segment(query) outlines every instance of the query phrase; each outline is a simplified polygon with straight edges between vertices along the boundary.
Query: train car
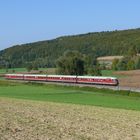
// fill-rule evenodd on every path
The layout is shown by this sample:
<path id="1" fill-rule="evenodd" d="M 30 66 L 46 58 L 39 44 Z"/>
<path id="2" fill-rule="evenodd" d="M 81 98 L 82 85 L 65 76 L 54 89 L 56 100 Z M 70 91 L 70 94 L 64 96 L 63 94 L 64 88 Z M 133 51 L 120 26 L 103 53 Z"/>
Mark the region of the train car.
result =
<path id="1" fill-rule="evenodd" d="M 66 75 L 68 76 L 64 75 L 48 75 L 47 77 L 47 81 L 58 82 L 63 82 L 76 83 L 76 76 L 74 76 Z"/>
<path id="2" fill-rule="evenodd" d="M 24 80 L 31 81 L 46 81 L 47 79 L 47 75 L 43 75 L 29 74 L 24 74 Z"/>
<path id="3" fill-rule="evenodd" d="M 48 82 L 46 81 L 51 82 L 64 82 L 71 83 L 88 84 L 104 85 L 108 85 L 117 86 L 119 84 L 118 79 L 114 77 L 106 77 L 98 76 L 100 77 L 96 76 L 79 76 L 63 75 L 45 75 L 29 74 L 6 74 L 5 77 L 7 79 L 23 80 L 30 81 L 43 81 Z"/>
<path id="4" fill-rule="evenodd" d="M 77 83 L 82 83 L 93 84 L 106 85 L 110 85 L 117 86 L 119 84 L 117 78 L 113 77 L 105 77 L 99 76 L 101 77 L 95 76 L 78 76 L 77 79 Z"/>
<path id="5" fill-rule="evenodd" d="M 22 74 L 5 74 L 5 78 L 8 79 L 12 79 L 15 80 L 13 79 L 18 80 L 24 80 L 24 75 Z"/>

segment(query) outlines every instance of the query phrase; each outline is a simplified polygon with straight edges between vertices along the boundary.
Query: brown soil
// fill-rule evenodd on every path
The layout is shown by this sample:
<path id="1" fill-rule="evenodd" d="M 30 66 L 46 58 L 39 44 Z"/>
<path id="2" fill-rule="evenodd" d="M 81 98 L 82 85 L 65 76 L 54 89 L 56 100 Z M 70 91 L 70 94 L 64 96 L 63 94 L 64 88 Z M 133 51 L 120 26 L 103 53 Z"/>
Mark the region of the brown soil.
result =
<path id="1" fill-rule="evenodd" d="M 129 71 L 119 71 L 113 72 L 118 75 L 132 76 L 140 76 L 140 70 L 133 70 Z"/>
<path id="2" fill-rule="evenodd" d="M 119 78 L 120 86 L 124 86 L 132 88 L 130 87 L 134 88 L 132 87 L 136 88 L 140 88 L 140 70 L 134 70 L 130 71 L 124 71 L 114 72 L 114 74 L 123 76 L 125 77 Z"/>
<path id="3" fill-rule="evenodd" d="M 39 102 L 27 101 L 12 99 L 0 98 L 0 139 L 3 140 L 62 140 L 97 140 L 95 139 L 102 140 L 118 140 L 118 139 L 122 140 L 140 139 L 140 112 L 136 111 L 124 110 L 104 108 L 100 107 L 86 106 L 74 105 L 53 103 L 43 102 Z"/>

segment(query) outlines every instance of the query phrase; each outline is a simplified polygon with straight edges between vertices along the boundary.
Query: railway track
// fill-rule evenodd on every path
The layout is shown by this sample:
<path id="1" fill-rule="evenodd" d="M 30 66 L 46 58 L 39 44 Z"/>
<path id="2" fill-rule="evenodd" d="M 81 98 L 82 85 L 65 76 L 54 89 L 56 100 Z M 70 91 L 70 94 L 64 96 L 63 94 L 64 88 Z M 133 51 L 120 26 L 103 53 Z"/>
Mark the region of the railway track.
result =
<path id="1" fill-rule="evenodd" d="M 101 85 L 88 84 L 84 84 L 70 83 L 62 83 L 50 82 L 46 82 L 46 84 L 50 84 L 54 83 L 52 84 L 63 85 L 72 86 L 87 87 L 93 87 L 101 89 L 107 89 L 116 90 L 120 91 L 118 90 L 123 90 L 133 92 L 131 91 L 136 92 L 140 92 L 140 88 L 128 87 L 119 86 L 115 86 Z"/>
<path id="2" fill-rule="evenodd" d="M 45 82 L 41 81 L 29 81 L 15 80 L 9 80 L 7 81 L 12 81 L 26 83 L 35 83 L 50 84 L 63 85 L 68 86 L 72 86 L 87 87 L 92 87 L 101 89 L 105 89 L 118 90 L 118 91 L 121 90 L 132 92 L 139 92 L 140 94 L 140 88 L 130 87 L 116 86 L 101 85 L 89 84 L 85 84 L 81 83 L 83 84 L 73 83 L 66 83 L 60 82 L 62 83 L 54 82 L 47 82 L 43 81 Z"/>

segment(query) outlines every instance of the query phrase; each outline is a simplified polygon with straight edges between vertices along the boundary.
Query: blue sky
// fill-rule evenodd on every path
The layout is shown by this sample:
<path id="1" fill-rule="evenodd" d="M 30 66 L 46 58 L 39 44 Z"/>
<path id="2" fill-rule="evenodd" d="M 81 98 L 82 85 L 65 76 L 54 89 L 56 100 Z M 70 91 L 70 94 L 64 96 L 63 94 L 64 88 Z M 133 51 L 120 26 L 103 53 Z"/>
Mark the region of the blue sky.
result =
<path id="1" fill-rule="evenodd" d="M 0 50 L 9 47 L 13 45 L 20 44 L 37 41 L 53 39 L 54 38 L 65 35 L 81 34 L 82 33 L 102 31 L 127 29 L 134 28 L 140 28 L 140 0 L 0 0 Z"/>

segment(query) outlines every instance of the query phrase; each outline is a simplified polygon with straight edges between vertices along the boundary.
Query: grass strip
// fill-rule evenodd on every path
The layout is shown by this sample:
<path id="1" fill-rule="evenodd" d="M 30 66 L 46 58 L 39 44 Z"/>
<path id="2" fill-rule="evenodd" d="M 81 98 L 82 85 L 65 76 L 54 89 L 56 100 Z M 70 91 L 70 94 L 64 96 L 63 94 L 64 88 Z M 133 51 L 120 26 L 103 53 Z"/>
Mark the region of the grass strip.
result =
<path id="1" fill-rule="evenodd" d="M 78 104 L 85 105 L 90 105 L 106 107 L 117 108 L 127 109 L 134 110 L 140 110 L 140 102 L 139 93 L 124 91 L 116 91 L 105 89 L 98 89 L 90 87 L 82 87 L 68 86 L 52 85 L 48 85 L 32 83 L 18 83 L 6 81 L 0 81 L 0 96 L 3 97 L 32 100 L 45 101 L 55 102 L 66 103 Z"/>

